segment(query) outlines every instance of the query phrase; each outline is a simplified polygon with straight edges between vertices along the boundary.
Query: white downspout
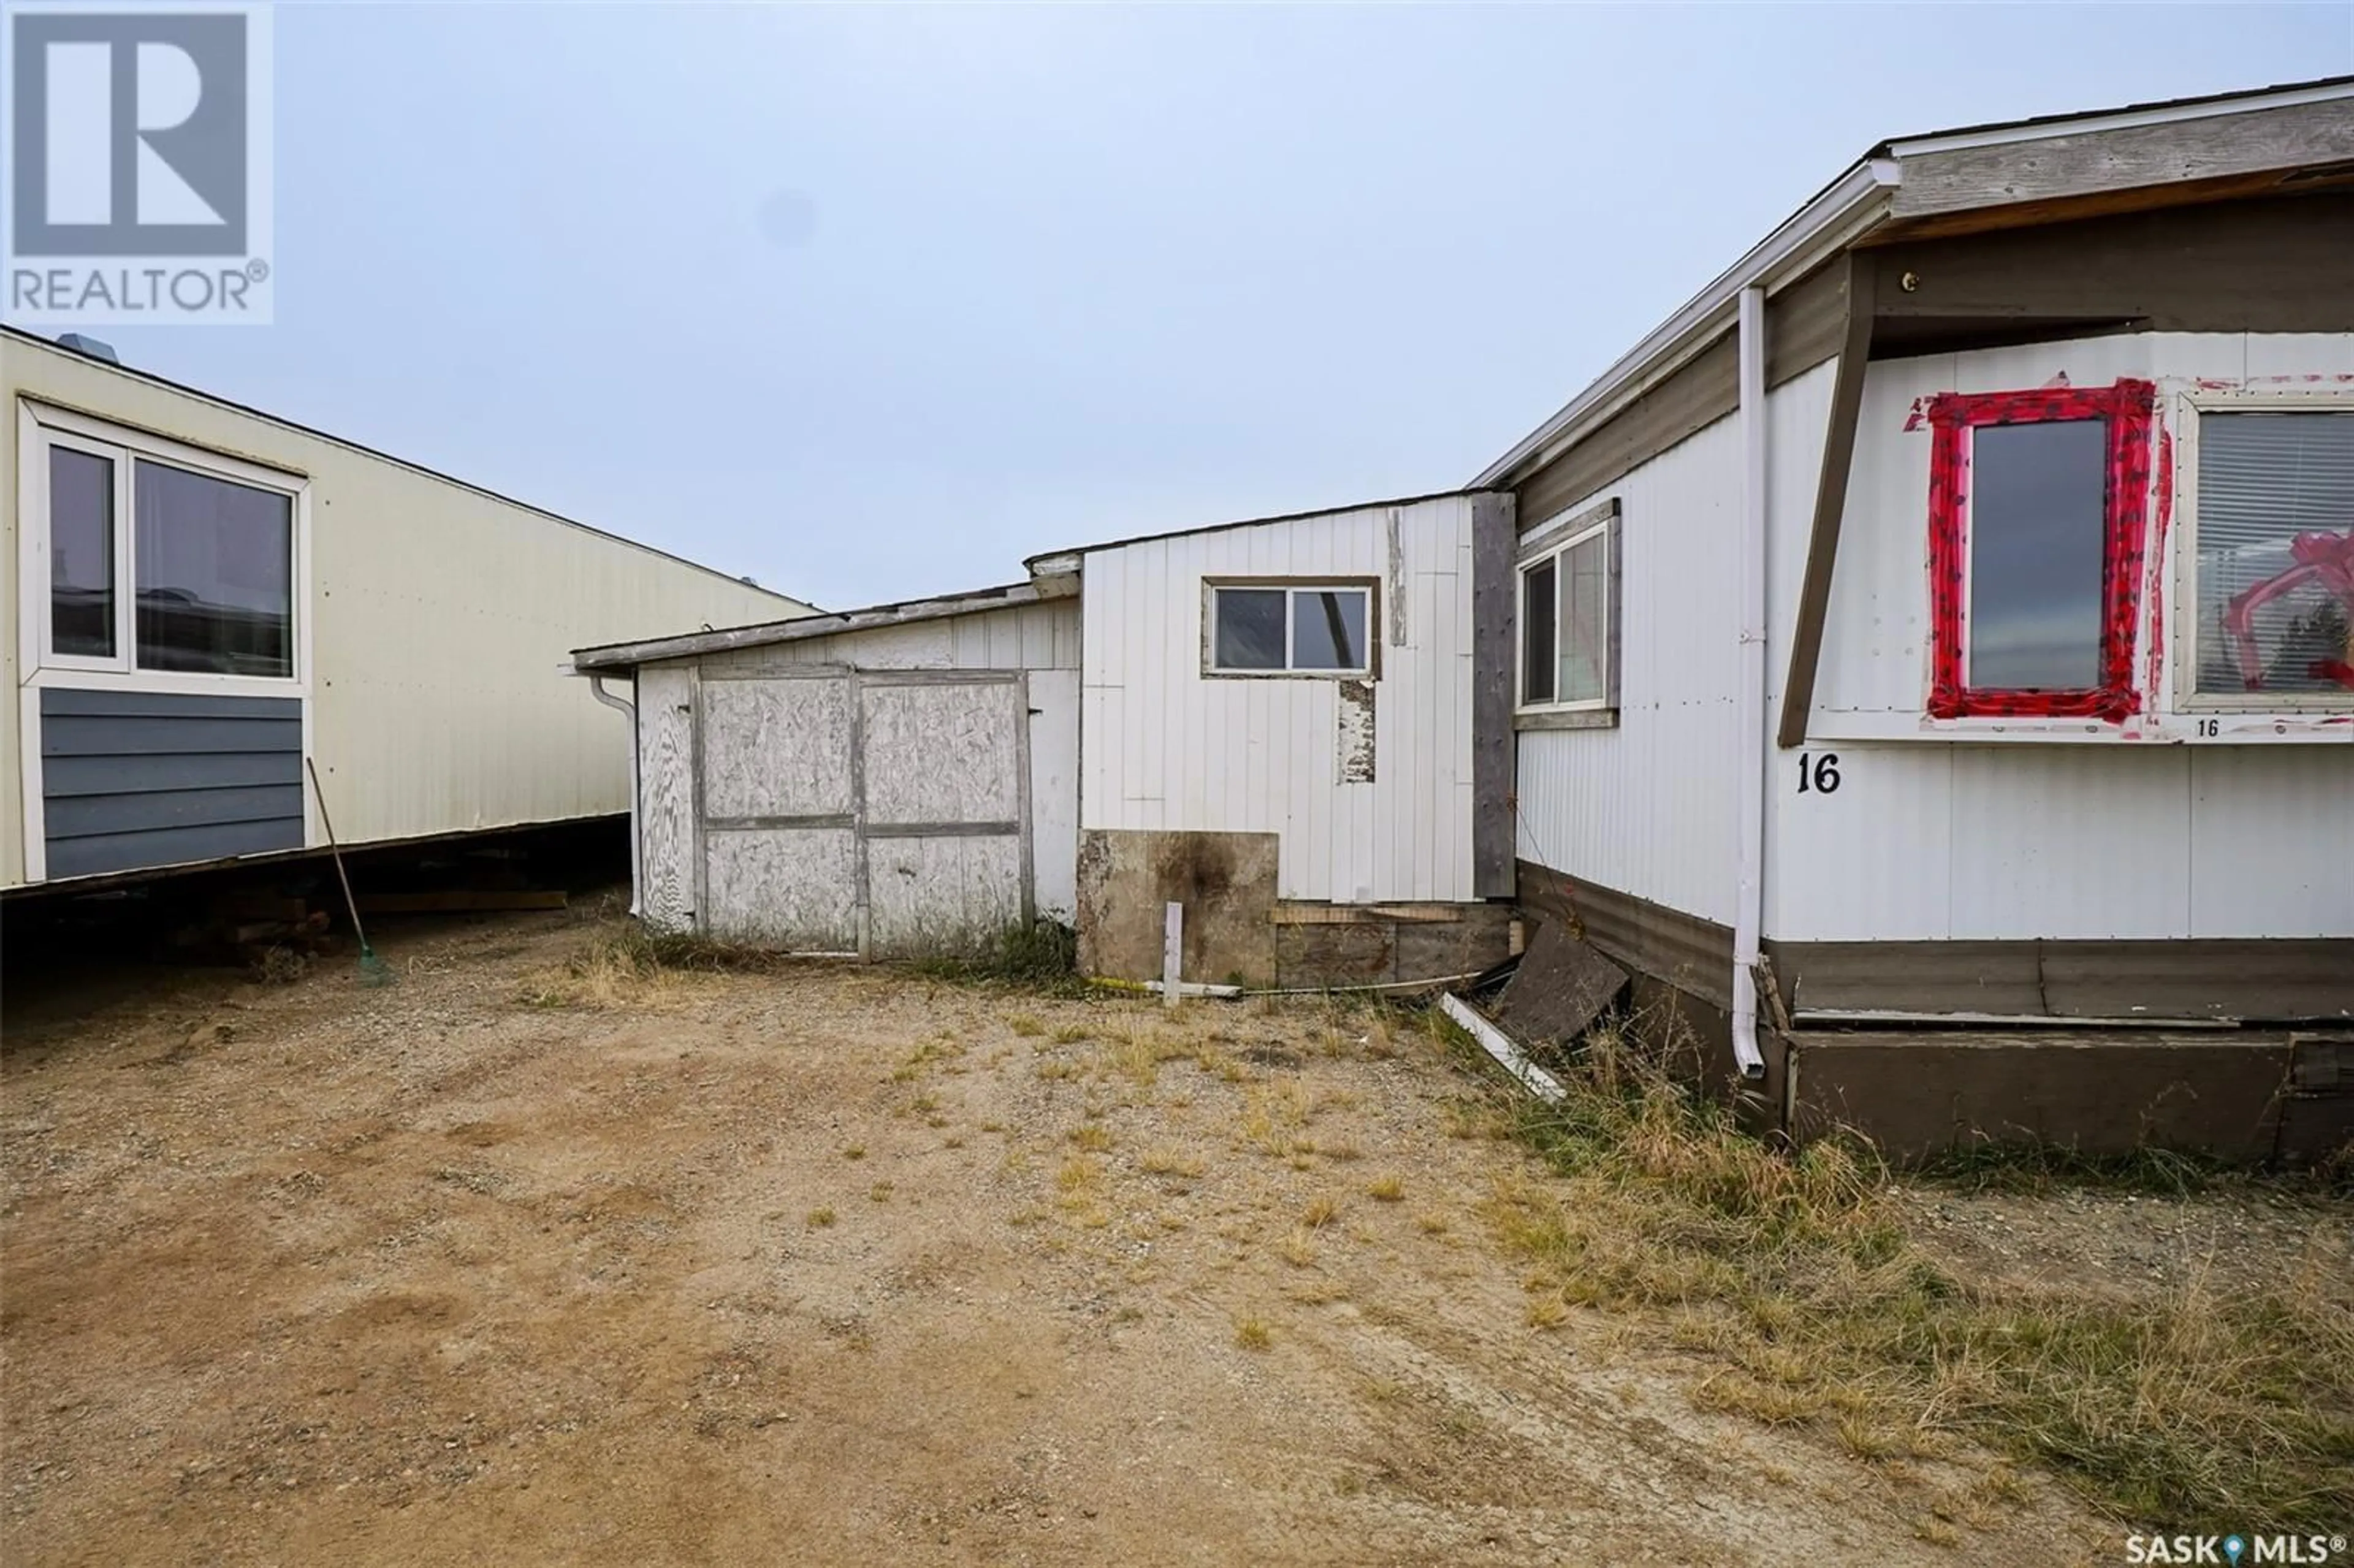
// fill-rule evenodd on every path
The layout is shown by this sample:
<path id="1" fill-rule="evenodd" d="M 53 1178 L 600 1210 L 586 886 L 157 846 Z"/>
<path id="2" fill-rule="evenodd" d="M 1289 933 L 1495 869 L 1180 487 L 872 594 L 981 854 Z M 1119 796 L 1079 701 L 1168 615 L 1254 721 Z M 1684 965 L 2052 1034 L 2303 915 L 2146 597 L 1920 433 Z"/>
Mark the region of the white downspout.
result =
<path id="1" fill-rule="evenodd" d="M 1732 983 L 1732 1045 L 1743 1077 L 1753 1082 L 1764 1079 L 1766 1065 L 1757 1039 L 1756 969 L 1760 954 L 1763 903 L 1766 706 L 1767 451 L 1765 324 L 1766 295 L 1762 286 L 1744 288 L 1738 304 L 1738 384 L 1744 463 L 1739 559 L 1740 601 L 1734 780 L 1738 805 L 1736 894 Z"/>
<path id="2" fill-rule="evenodd" d="M 634 702 L 608 692 L 602 673 L 588 672 L 592 692 L 599 701 L 622 713 L 628 720 L 631 770 L 630 810 L 631 885 L 630 916 L 642 916 L 640 891 L 642 881 L 642 863 L 640 842 L 640 801 L 641 796 L 640 742 Z"/>

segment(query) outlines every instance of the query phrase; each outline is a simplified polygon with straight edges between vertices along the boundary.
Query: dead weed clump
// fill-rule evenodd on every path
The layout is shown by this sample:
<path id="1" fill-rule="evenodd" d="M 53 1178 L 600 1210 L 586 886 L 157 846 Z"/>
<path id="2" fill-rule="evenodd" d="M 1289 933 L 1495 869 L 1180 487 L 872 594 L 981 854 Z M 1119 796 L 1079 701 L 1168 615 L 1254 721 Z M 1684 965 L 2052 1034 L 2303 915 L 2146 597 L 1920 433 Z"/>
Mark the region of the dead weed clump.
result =
<path id="1" fill-rule="evenodd" d="M 2222 1530 L 2259 1518 L 2275 1530 L 2343 1529 L 2354 1487 L 2354 1307 L 2330 1279 L 2348 1259 L 2316 1257 L 2299 1275 L 2227 1293 L 2201 1277 L 2134 1298 L 2084 1291 L 1982 1287 L 1946 1272 L 1911 1239 L 1883 1163 L 1867 1145 L 1829 1139 L 1784 1151 L 1738 1130 L 1726 1108 L 1699 1099 L 1603 1031 L 1564 1077 L 1571 1094 L 1561 1106 L 1519 1102 L 1509 1112 L 1518 1137 L 1543 1153 L 1560 1180 L 1500 1181 L 1490 1207 L 1503 1239 L 1530 1263 L 1531 1326 L 1552 1327 L 1570 1307 L 1671 1311 L 1677 1342 L 1725 1362 L 1694 1392 L 1697 1402 L 1775 1425 L 1823 1425 L 1861 1455 L 1939 1453 L 1961 1440 L 2043 1466 L 2125 1518 Z"/>

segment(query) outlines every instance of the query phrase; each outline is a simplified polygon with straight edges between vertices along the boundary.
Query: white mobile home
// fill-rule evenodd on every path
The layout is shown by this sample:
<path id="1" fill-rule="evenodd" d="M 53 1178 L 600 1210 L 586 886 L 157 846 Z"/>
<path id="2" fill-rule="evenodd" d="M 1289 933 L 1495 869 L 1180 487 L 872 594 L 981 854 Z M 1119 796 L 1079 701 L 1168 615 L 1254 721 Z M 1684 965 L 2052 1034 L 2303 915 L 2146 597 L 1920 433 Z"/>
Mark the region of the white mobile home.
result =
<path id="1" fill-rule="evenodd" d="M 635 676 L 641 769 L 641 902 L 651 923 L 795 948 L 884 954 L 974 945 L 1041 915 L 1074 923 L 1090 971 L 1144 980 L 1161 974 L 1164 905 L 1183 903 L 1185 978 L 1265 985 L 1416 980 L 1477 970 L 1502 957 L 1511 869 L 1508 815 L 1510 498 L 1453 494 L 1155 535 L 1034 556 L 1030 582 L 949 599 L 576 652 L 582 673 Z"/>
<path id="2" fill-rule="evenodd" d="M 371 450 L 14 330 L 0 329 L 0 493 L 8 703 L 0 771 L 0 891 L 320 848 L 326 837 L 302 762 L 314 759 L 335 832 L 344 844 L 374 844 L 617 814 L 629 810 L 630 756 L 591 690 L 560 673 L 567 648 L 652 627 L 785 617 L 807 611 L 796 601 Z"/>
<path id="3" fill-rule="evenodd" d="M 1477 481 L 1517 496 L 1521 595 L 1516 700 L 1521 893 L 1683 1001 L 1788 1128 L 1850 1121 L 1913 1150 L 1974 1137 L 2040 1137 L 2109 1148 L 2154 1138 L 2255 1155 L 2315 1153 L 2354 1128 L 2354 82 L 2344 81 L 1899 140 L 1875 148 Z"/>

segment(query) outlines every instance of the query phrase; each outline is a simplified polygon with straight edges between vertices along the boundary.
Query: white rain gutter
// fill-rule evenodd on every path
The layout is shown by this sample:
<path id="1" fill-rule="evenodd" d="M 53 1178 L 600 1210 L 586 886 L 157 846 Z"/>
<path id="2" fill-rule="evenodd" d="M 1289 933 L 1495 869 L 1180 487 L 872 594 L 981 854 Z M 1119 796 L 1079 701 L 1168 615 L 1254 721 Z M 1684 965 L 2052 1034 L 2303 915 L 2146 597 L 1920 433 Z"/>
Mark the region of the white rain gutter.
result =
<path id="1" fill-rule="evenodd" d="M 1732 986 L 1732 1044 L 1742 1075 L 1753 1083 L 1765 1077 L 1766 1065 L 1757 1039 L 1756 975 L 1761 947 L 1765 817 L 1767 597 L 1766 589 L 1768 445 L 1766 374 L 1766 289 L 1755 285 L 1743 290 L 1738 300 L 1738 389 L 1743 455 L 1742 504 L 1739 537 L 1739 667 L 1736 701 L 1734 786 L 1737 804 L 1737 862 Z"/>
<path id="2" fill-rule="evenodd" d="M 1753 284 L 1776 289 L 1805 273 L 1877 223 L 1885 213 L 1889 194 L 1900 182 L 1899 165 L 1893 157 L 1873 156 L 1861 161 L 1807 204 L 1609 367 L 1600 377 L 1477 477 L 1467 489 L 1486 489 L 1502 484 L 1524 466 L 1549 457 L 1574 427 L 1606 417 L 1670 375 L 1718 336 L 1729 323 L 1737 294 Z"/>
<path id="3" fill-rule="evenodd" d="M 631 855 L 631 901 L 628 911 L 633 917 L 642 915 L 641 890 L 642 880 L 640 815 L 641 783 L 640 766 L 640 746 L 635 703 L 607 691 L 605 672 L 587 671 L 592 692 L 599 702 L 622 713 L 629 723 L 629 751 L 631 766 L 631 788 L 629 814 Z"/>

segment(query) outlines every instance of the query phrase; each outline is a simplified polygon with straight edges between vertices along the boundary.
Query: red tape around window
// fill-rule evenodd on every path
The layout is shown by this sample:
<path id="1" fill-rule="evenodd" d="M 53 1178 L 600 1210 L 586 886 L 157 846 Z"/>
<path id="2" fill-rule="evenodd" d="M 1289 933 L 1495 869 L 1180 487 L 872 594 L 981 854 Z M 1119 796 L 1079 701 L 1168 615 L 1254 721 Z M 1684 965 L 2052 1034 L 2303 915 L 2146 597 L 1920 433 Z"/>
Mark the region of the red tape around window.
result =
<path id="1" fill-rule="evenodd" d="M 2144 698 L 2134 679 L 2133 654 L 2141 606 L 2147 534 L 2155 387 L 2147 381 L 2126 379 L 2102 388 L 2053 387 L 2015 392 L 1941 395 L 1929 400 L 1926 417 L 1932 429 L 1929 560 L 1933 649 L 1928 713 L 1934 717 L 2009 716 L 2084 716 L 2116 724 L 2140 710 Z M 1965 684 L 1967 526 L 1971 429 L 1976 427 L 2097 418 L 2106 421 L 2102 684 L 2096 689 L 2063 691 L 1971 688 Z"/>

